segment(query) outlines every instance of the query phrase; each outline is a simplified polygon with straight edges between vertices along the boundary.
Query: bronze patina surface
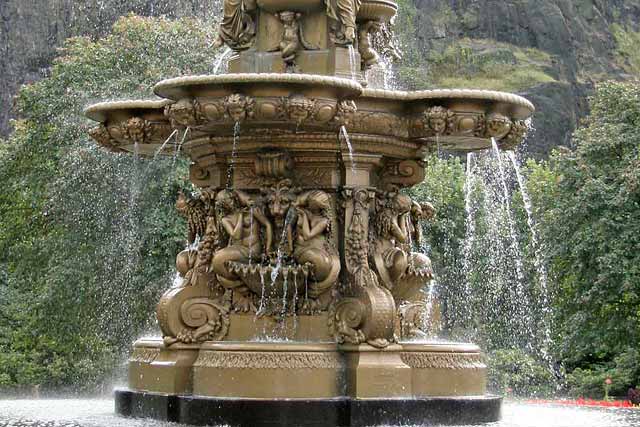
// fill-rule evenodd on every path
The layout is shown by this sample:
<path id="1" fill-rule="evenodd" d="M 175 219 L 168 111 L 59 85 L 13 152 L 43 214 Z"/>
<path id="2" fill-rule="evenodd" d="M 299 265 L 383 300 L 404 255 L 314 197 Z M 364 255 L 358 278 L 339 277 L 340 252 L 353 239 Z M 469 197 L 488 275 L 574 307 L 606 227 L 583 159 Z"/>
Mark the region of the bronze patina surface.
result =
<path id="1" fill-rule="evenodd" d="M 304 425 L 297 403 L 319 413 L 328 410 L 337 417 L 308 425 L 356 425 L 365 421 L 371 407 L 387 411 L 417 410 L 414 419 L 458 410 L 465 421 L 464 400 L 479 414 L 474 420 L 490 421 L 499 416 L 499 400 L 485 397 L 486 369 L 479 347 L 467 344 L 429 342 L 438 311 L 428 310 L 424 291 L 434 276 L 429 258 L 419 250 L 423 240 L 421 223 L 434 216 L 433 206 L 413 200 L 401 191 L 423 181 L 426 155 L 437 146 L 460 152 L 489 148 L 493 137 L 501 148 L 511 148 L 523 140 L 534 105 L 522 97 L 506 93 L 476 90 L 393 91 L 367 88 L 367 72 L 384 56 L 396 56 L 391 23 L 398 6 L 392 0 L 224 0 L 219 42 L 236 51 L 228 63 L 231 74 L 183 77 L 162 81 L 154 88 L 159 100 L 108 102 L 88 107 L 87 116 L 101 123 L 90 134 L 99 144 L 112 151 L 151 156 L 163 147 L 167 154 L 179 150 L 191 159 L 190 178 L 200 194 L 178 196 L 176 208 L 187 219 L 190 248 L 177 255 L 176 265 L 181 281 L 162 296 L 156 311 L 163 338 L 136 342 L 129 364 L 129 390 L 118 395 L 122 414 L 186 414 L 210 404 L 231 412 L 210 418 L 242 426 L 235 411 L 241 401 L 259 399 L 258 412 L 271 404 L 290 415 L 279 424 Z M 132 412 L 131 408 L 148 408 L 163 407 L 159 412 Z M 202 420 L 185 415 L 176 421 Z"/>

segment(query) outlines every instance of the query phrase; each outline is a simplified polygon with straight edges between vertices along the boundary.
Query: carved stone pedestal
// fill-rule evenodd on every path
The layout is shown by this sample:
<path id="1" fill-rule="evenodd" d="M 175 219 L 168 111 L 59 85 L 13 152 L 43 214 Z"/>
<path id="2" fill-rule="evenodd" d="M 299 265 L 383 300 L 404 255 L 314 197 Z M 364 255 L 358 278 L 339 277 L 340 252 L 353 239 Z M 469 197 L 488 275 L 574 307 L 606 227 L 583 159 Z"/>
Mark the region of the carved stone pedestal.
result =
<path id="1" fill-rule="evenodd" d="M 187 222 L 189 248 L 178 255 L 176 265 L 180 280 L 162 296 L 156 312 L 163 339 L 137 342 L 129 364 L 129 389 L 116 391 L 117 411 L 123 415 L 146 416 L 196 424 L 244 426 L 338 426 L 478 423 L 499 419 L 500 399 L 485 396 L 486 370 L 479 349 L 474 345 L 428 343 L 437 330 L 438 302 L 425 297 L 434 273 L 423 240 L 423 223 L 436 214 L 431 204 L 410 199 L 403 190 L 423 181 L 428 153 L 440 148 L 464 152 L 497 147 L 510 148 L 522 141 L 534 105 L 519 96 L 494 91 L 468 90 L 387 91 L 367 88 L 366 75 L 382 56 L 396 56 L 391 24 L 397 9 L 396 0 L 224 0 L 218 40 L 234 51 L 228 63 L 231 74 L 177 77 L 157 83 L 153 92 L 166 100 L 107 102 L 88 107 L 87 116 L 101 123 L 89 133 L 105 149 L 145 156 L 180 153 L 191 159 L 189 177 L 198 194 L 178 194 L 176 207 Z"/>
<path id="2" fill-rule="evenodd" d="M 461 344 L 396 344 L 380 349 L 367 345 L 338 345 L 334 343 L 317 344 L 288 342 L 223 342 L 194 345 L 175 344 L 168 348 L 159 340 L 143 340 L 136 343 L 129 365 L 130 389 L 117 391 L 118 411 L 124 415 L 147 416 L 197 424 L 251 425 L 332 426 L 373 425 L 387 419 L 390 424 L 481 422 L 495 421 L 499 415 L 499 399 L 485 396 L 486 369 L 477 346 Z M 455 408 L 474 408 L 473 414 L 457 413 Z M 255 414 L 251 411 L 265 412 L 265 418 L 246 418 Z M 236 412 L 241 406 L 251 413 Z"/>

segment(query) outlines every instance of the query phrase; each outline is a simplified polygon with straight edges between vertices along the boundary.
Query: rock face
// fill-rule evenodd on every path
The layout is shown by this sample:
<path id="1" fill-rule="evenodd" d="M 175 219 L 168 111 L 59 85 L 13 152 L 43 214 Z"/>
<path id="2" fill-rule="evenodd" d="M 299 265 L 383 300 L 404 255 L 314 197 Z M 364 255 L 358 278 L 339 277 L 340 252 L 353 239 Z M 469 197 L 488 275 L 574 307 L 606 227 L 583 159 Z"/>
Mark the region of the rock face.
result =
<path id="1" fill-rule="evenodd" d="M 616 25 L 624 30 L 637 32 L 640 21 L 640 0 L 511 0 L 507 1 L 495 0 L 478 1 L 472 0 L 413 0 L 414 10 L 413 25 L 420 50 L 443 49 L 443 44 L 449 44 L 461 39 L 494 40 L 523 48 L 535 48 L 551 55 L 551 62 L 545 71 L 557 81 L 543 83 L 521 90 L 538 108 L 533 124 L 538 130 L 529 141 L 528 148 L 533 155 L 545 155 L 554 145 L 567 144 L 579 118 L 587 112 L 586 98 L 597 81 L 608 79 L 620 79 L 629 78 L 630 67 L 624 56 L 620 54 L 615 32 Z"/>
<path id="2" fill-rule="evenodd" d="M 509 45 L 522 49 L 535 48 L 548 55 L 550 60 L 539 67 L 547 78 L 530 80 L 531 85 L 521 84 L 516 90 L 530 98 L 538 109 L 534 124 L 537 130 L 528 143 L 529 151 L 535 155 L 545 155 L 554 145 L 567 144 L 579 118 L 586 113 L 586 97 L 598 80 L 629 78 L 630 68 L 621 54 L 613 28 L 617 25 L 626 31 L 638 31 L 640 24 L 640 0 L 488 0 L 480 2 L 475 0 L 401 0 L 403 12 L 411 25 L 398 26 L 409 32 L 406 38 L 410 44 L 404 48 L 426 57 L 425 53 L 442 50 L 462 40 L 483 47 L 469 51 L 481 61 L 488 56 L 499 57 L 499 61 L 512 61 L 508 58 Z M 8 134 L 13 95 L 21 84 L 39 79 L 44 75 L 57 48 L 65 38 L 77 35 L 99 36 L 107 31 L 118 16 L 131 12 L 142 15 L 207 16 L 219 9 L 217 2 L 201 0 L 128 0 L 46 1 L 5 0 L 0 3 L 0 106 L 0 135 Z M 486 44 L 492 40 L 501 42 L 504 47 L 487 52 Z M 514 90 L 512 86 L 505 85 L 504 89 Z M 421 86 L 429 86 L 428 80 Z"/>
<path id="3" fill-rule="evenodd" d="M 9 119 L 13 117 L 12 99 L 20 85 L 42 78 L 46 73 L 51 60 L 55 56 L 56 50 L 66 38 L 74 36 L 99 36 L 106 33 L 117 18 L 130 12 L 145 16 L 161 15 L 174 16 L 205 16 L 213 13 L 219 9 L 217 1 L 195 0 L 126 0 L 50 0 L 46 1 L 32 0 L 1 0 L 0 5 L 0 106 L 0 137 L 9 133 Z"/>

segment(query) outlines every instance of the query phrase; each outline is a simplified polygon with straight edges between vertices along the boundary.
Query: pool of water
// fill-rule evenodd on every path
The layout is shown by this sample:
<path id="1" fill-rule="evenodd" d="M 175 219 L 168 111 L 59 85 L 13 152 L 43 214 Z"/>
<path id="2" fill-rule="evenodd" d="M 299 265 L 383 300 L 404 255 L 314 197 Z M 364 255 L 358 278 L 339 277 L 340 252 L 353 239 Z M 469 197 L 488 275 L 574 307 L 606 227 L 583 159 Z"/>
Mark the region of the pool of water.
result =
<path id="1" fill-rule="evenodd" d="M 169 427 L 181 427 L 179 424 L 142 419 L 125 419 L 114 414 L 113 401 L 109 399 L 61 399 L 59 400 L 0 400 L 0 427 Z M 483 425 L 486 427 L 640 427 L 640 409 L 611 409 L 571 407 L 548 405 L 536 405 L 514 402 L 506 402 L 503 406 L 503 418 L 500 422 Z"/>

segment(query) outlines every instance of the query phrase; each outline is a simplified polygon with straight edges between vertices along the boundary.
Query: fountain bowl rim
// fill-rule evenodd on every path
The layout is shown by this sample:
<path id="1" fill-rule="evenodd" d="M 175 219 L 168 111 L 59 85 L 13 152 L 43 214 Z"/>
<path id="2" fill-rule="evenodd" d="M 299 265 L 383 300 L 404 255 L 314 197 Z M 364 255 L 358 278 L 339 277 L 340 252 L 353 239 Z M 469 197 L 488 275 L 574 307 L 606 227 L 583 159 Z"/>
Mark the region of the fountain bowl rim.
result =
<path id="1" fill-rule="evenodd" d="M 144 100 L 132 100 L 105 101 L 90 105 L 83 110 L 84 115 L 94 121 L 104 123 L 108 120 L 108 112 L 122 110 L 160 110 L 173 102 L 166 99 Z"/>
<path id="2" fill-rule="evenodd" d="M 268 83 L 273 84 L 294 85 L 307 85 L 311 87 L 330 87 L 342 90 L 346 93 L 342 96 L 347 99 L 358 97 L 363 91 L 362 85 L 354 80 L 339 77 L 310 74 L 264 73 L 232 73 L 216 75 L 198 75 L 177 77 L 163 80 L 157 83 L 152 90 L 158 96 L 176 101 L 191 96 L 187 88 L 192 87 L 223 85 L 237 85 L 237 86 Z"/>
<path id="3" fill-rule="evenodd" d="M 519 95 L 507 92 L 479 89 L 457 89 L 435 89 L 407 92 L 407 100 L 412 101 L 416 101 L 436 99 L 464 99 L 486 101 L 494 101 L 512 104 L 529 110 L 529 115 L 532 115 L 536 110 L 534 104 L 527 99 Z"/>

